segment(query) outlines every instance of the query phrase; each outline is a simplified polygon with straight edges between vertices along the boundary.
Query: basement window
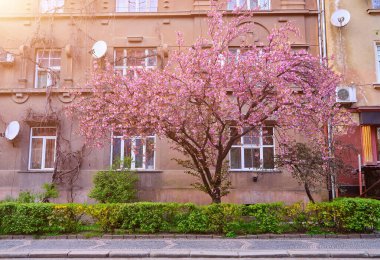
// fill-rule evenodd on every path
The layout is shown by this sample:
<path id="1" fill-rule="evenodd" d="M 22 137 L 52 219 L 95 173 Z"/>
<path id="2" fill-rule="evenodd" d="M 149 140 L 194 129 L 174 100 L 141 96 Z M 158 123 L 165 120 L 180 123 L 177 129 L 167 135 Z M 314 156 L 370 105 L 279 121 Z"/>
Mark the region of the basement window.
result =
<path id="1" fill-rule="evenodd" d="M 158 0 L 116 0 L 116 12 L 157 12 L 158 6 Z"/>
<path id="2" fill-rule="evenodd" d="M 56 157 L 56 151 L 57 129 L 54 127 L 32 127 L 30 137 L 29 160 L 29 170 L 54 170 L 54 165 Z"/>

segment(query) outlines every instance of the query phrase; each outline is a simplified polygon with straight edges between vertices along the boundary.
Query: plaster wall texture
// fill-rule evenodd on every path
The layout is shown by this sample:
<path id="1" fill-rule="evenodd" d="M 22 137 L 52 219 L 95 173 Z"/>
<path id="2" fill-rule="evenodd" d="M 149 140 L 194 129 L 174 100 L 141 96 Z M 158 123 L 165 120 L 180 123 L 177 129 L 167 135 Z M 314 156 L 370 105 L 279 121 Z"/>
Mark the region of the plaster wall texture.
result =
<path id="1" fill-rule="evenodd" d="M 0 1 L 0 47 L 7 51 L 15 54 L 15 63 L 10 66 L 0 65 L 0 128 L 3 132 L 8 122 L 15 120 L 21 121 L 21 131 L 16 141 L 12 143 L 0 138 L 0 199 L 10 196 L 16 196 L 20 191 L 27 190 L 38 191 L 43 183 L 51 181 L 52 172 L 34 171 L 28 170 L 30 129 L 33 125 L 25 121 L 28 109 L 42 114 L 47 113 L 48 103 L 59 116 L 62 136 L 70 142 L 73 150 L 80 149 L 84 140 L 78 135 L 77 122 L 64 114 L 64 108 L 72 102 L 73 95 L 69 92 L 73 89 L 86 92 L 85 83 L 90 77 L 93 59 L 89 51 L 96 40 L 105 40 L 108 45 L 107 58 L 113 61 L 113 49 L 119 47 L 152 47 L 158 50 L 158 67 L 163 67 L 168 59 L 160 52 L 167 44 L 169 51 L 176 48 L 176 31 L 182 31 L 185 37 L 185 45 L 190 46 L 196 38 L 207 33 L 205 21 L 206 15 L 205 10 L 210 9 L 210 2 L 206 0 L 158 0 L 158 11 L 153 13 L 115 13 L 115 1 L 65 0 L 64 13 L 44 14 L 39 13 L 38 0 L 15 0 L 13 1 Z M 174 151 L 166 140 L 157 139 L 155 170 L 148 172 L 139 172 L 139 199 L 147 201 L 165 201 L 192 202 L 204 204 L 211 202 L 208 196 L 194 189 L 189 185 L 195 180 L 171 159 L 180 155 Z M 272 0 L 270 11 L 257 11 L 254 16 L 256 42 L 265 43 L 269 30 L 288 21 L 293 21 L 300 30 L 301 37 L 292 39 L 295 49 L 304 48 L 317 56 L 318 50 L 318 30 L 316 0 Z M 232 172 L 232 192 L 222 201 L 248 204 L 262 202 L 284 201 L 288 203 L 308 200 L 302 187 L 292 179 L 290 174 L 284 171 L 260 173 L 257 182 L 252 182 L 253 172 Z M 99 149 L 87 147 L 79 178 L 74 187 L 74 201 L 79 202 L 94 202 L 86 196 L 92 185 L 92 179 L 95 172 L 110 167 L 110 143 Z M 61 50 L 61 71 L 57 87 L 48 90 L 35 88 L 35 59 L 37 50 L 49 48 Z M 322 187 L 314 193 L 317 199 L 326 199 L 326 188 Z M 61 195 L 57 202 L 66 202 L 70 196 L 69 191 L 61 190 Z"/>

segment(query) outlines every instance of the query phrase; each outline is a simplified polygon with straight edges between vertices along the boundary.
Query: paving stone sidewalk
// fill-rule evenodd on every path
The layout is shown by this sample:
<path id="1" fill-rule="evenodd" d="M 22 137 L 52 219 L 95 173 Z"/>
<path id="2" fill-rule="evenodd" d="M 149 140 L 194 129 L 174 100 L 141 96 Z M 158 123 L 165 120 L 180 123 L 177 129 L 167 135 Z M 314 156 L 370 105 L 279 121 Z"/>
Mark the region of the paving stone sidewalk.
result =
<path id="1" fill-rule="evenodd" d="M 324 238 L 290 239 L 283 238 L 271 239 L 211 239 L 207 238 L 189 239 L 163 239 L 44 239 L 40 240 L 32 239 L 22 239 L 0 240 L 0 258 L 98 258 L 219 258 L 309 258 L 313 257 L 326 258 L 380 258 L 380 239 L 376 238 L 367 239 L 363 238 L 359 239 Z"/>

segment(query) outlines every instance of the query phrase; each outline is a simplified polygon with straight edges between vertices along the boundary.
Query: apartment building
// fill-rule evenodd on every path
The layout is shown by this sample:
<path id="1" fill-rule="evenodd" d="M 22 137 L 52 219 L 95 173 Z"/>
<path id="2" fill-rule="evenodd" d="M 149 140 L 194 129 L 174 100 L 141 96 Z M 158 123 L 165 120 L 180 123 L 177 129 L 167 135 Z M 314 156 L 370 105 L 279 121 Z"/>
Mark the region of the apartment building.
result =
<path id="1" fill-rule="evenodd" d="M 349 0 L 330 0 L 326 2 L 325 18 L 326 16 L 327 55 L 335 57 L 330 64 L 342 75 L 342 84 L 337 91 L 337 100 L 350 108 L 354 120 L 358 125 L 346 139 L 347 143 L 353 144 L 357 149 L 357 154 L 361 155 L 360 161 L 363 175 L 359 181 L 359 174 L 339 177 L 341 185 L 339 191 L 340 195 L 360 195 L 359 183 L 362 183 L 362 193 L 369 192 L 365 196 L 380 197 L 380 99 L 380 1 L 376 0 L 355 1 Z M 336 18 L 343 18 L 342 24 L 332 24 L 331 19 L 335 13 Z M 354 158 L 356 168 L 359 169 L 359 158 Z"/>
<path id="2" fill-rule="evenodd" d="M 115 71 L 127 76 L 131 68 L 144 67 L 160 69 L 165 65 L 171 50 L 177 48 L 176 35 L 179 30 L 183 33 L 186 46 L 191 46 L 197 37 L 206 35 L 206 13 L 210 8 L 210 0 L 15 0 L 11 1 L 0 1 L 0 132 L 4 132 L 10 121 L 19 121 L 20 131 L 16 138 L 10 141 L 6 138 L 0 138 L 0 199 L 10 196 L 15 197 L 22 190 L 38 191 L 43 183 L 50 182 L 54 178 L 61 181 L 59 201 L 91 202 L 87 195 L 92 186 L 92 178 L 96 171 L 108 168 L 117 157 L 131 156 L 133 160 L 132 167 L 139 174 L 138 197 L 144 201 L 166 201 L 210 203 L 209 197 L 190 186 L 194 179 L 171 159 L 178 156 L 169 142 L 154 135 L 147 138 L 146 143 L 137 137 L 131 140 L 124 140 L 115 134 L 102 148 L 84 146 L 82 137 L 78 135 L 78 125 L 75 119 L 65 115 L 64 108 L 75 100 L 74 92 L 89 93 L 86 83 L 90 77 L 95 58 L 92 49 L 95 42 L 104 41 L 107 45 L 104 58 L 113 64 Z M 297 201 L 307 200 L 304 190 L 287 172 L 274 168 L 273 159 L 276 148 L 275 142 L 263 143 L 263 136 L 259 136 L 259 141 L 256 145 L 242 143 L 233 149 L 240 151 L 237 157 L 231 158 L 231 174 L 232 186 L 231 193 L 222 201 L 248 204 L 259 202 L 284 201 L 289 203 Z M 226 13 L 238 6 L 254 10 L 252 25 L 256 44 L 265 45 L 270 29 L 291 21 L 299 28 L 301 36 L 293 39 L 294 50 L 305 49 L 319 56 L 318 25 L 318 5 L 316 0 L 232 0 L 225 4 Z M 254 149 L 260 153 L 260 161 L 250 160 L 245 150 Z M 326 198 L 328 192 L 323 188 L 315 191 L 315 198 L 320 199 Z"/>

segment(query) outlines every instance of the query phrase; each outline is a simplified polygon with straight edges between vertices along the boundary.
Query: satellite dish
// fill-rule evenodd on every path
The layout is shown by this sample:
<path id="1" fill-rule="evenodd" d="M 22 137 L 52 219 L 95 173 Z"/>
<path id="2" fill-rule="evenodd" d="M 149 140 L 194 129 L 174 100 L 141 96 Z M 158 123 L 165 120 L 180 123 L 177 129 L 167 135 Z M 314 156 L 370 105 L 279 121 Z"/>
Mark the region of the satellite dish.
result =
<path id="1" fill-rule="evenodd" d="M 105 41 L 97 41 L 93 46 L 90 52 L 94 58 L 98 59 L 99 58 L 103 57 L 106 53 L 107 49 L 107 45 Z"/>
<path id="2" fill-rule="evenodd" d="M 19 133 L 20 129 L 20 125 L 18 121 L 13 121 L 11 122 L 10 122 L 6 129 L 4 136 L 10 141 L 14 140 L 17 136 Z"/>
<path id="3" fill-rule="evenodd" d="M 350 14 L 347 10 L 343 9 L 339 9 L 334 12 L 331 17 L 331 23 L 336 27 L 342 27 L 348 24 L 350 20 Z"/>

